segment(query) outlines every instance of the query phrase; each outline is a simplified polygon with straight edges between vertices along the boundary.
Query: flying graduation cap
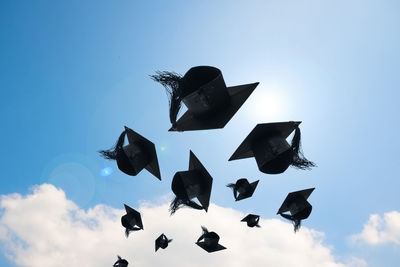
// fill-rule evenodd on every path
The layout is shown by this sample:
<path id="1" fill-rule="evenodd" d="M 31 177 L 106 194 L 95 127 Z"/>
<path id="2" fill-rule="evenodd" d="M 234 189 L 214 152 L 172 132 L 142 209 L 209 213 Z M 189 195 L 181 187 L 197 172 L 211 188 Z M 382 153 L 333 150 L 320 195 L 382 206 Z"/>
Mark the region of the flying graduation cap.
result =
<path id="1" fill-rule="evenodd" d="M 203 233 L 198 239 L 196 243 L 199 246 L 205 250 L 210 253 L 213 252 L 226 249 L 227 248 L 223 246 L 218 243 L 220 238 L 219 235 L 214 232 L 209 232 L 207 228 L 203 226 L 201 227 L 203 232 Z"/>
<path id="2" fill-rule="evenodd" d="M 177 73 L 164 71 L 165 72 L 157 72 L 156 75 L 151 75 L 152 79 L 164 86 L 169 96 L 170 112 L 170 120 L 173 127 L 168 131 L 181 131 L 200 130 L 224 128 L 224 127 L 244 103 L 258 85 L 258 83 L 248 84 L 230 87 L 227 87 L 224 81 L 221 70 L 217 68 L 209 66 L 198 66 L 190 69 L 183 77 Z M 184 113 L 177 122 L 177 117 L 183 101 L 188 110 Z"/>
<path id="3" fill-rule="evenodd" d="M 125 233 L 126 237 L 128 237 L 131 231 L 136 231 L 143 230 L 143 224 L 142 222 L 140 213 L 137 211 L 128 206 L 129 205 L 124 204 L 125 208 L 127 214 L 122 216 L 121 219 L 122 226 L 125 228 Z"/>
<path id="4" fill-rule="evenodd" d="M 173 192 L 176 196 L 170 205 L 170 209 L 171 215 L 175 213 L 180 207 L 184 206 L 188 206 L 195 209 L 204 209 L 207 213 L 209 204 L 212 186 L 213 179 L 205 168 L 191 150 L 190 152 L 189 167 L 189 171 L 182 171 L 175 174 L 173 178 L 171 187 Z M 200 205 L 193 201 L 194 197 L 199 201 Z"/>
<path id="5" fill-rule="evenodd" d="M 123 260 L 120 256 L 116 256 L 118 257 L 118 260 L 114 263 L 113 267 L 127 267 L 128 265 L 128 261 L 124 259 Z"/>
<path id="6" fill-rule="evenodd" d="M 164 233 L 160 235 L 155 241 L 155 251 L 158 252 L 156 251 L 160 248 L 164 249 L 168 247 L 168 245 L 172 240 L 173 239 L 168 239 L 165 235 Z"/>
<path id="7" fill-rule="evenodd" d="M 311 188 L 303 190 L 289 193 L 283 203 L 279 209 L 277 213 L 283 217 L 293 222 L 294 227 L 294 231 L 297 232 L 300 228 L 301 224 L 301 220 L 307 219 L 311 213 L 312 209 L 312 206 L 307 200 L 315 188 Z M 291 214 L 285 214 L 285 212 L 289 212 Z"/>
<path id="8" fill-rule="evenodd" d="M 144 168 L 160 180 L 161 178 L 159 166 L 156 152 L 154 144 L 150 141 L 137 133 L 131 129 L 125 126 L 125 130 L 121 134 L 116 144 L 112 149 L 99 151 L 105 159 L 109 159 L 116 160 L 118 168 L 123 172 L 128 175 L 135 176 L 143 170 Z M 126 135 L 129 143 L 129 144 L 123 147 Z"/>
<path id="9" fill-rule="evenodd" d="M 258 184 L 259 180 L 256 181 L 250 184 L 246 178 L 242 178 L 237 180 L 235 184 L 231 183 L 226 186 L 230 188 L 233 190 L 235 201 L 237 201 L 248 198 L 252 196 Z"/>
<path id="10" fill-rule="evenodd" d="M 248 227 L 254 228 L 252 227 L 259 227 L 257 228 L 262 227 L 258 224 L 259 222 L 260 216 L 258 215 L 250 214 L 248 215 L 240 221 L 242 222 L 246 222 Z"/>
<path id="11" fill-rule="evenodd" d="M 303 154 L 301 148 L 301 134 L 299 126 L 300 122 L 289 121 L 291 122 L 283 122 L 258 124 L 250 133 L 240 145 L 230 158 L 229 161 L 234 160 L 255 157 L 259 170 L 264 173 L 271 174 L 279 174 L 284 172 L 290 165 L 300 169 L 309 169 L 316 166 L 314 163 L 306 159 Z M 293 131 L 296 131 L 290 145 L 286 140 Z"/>

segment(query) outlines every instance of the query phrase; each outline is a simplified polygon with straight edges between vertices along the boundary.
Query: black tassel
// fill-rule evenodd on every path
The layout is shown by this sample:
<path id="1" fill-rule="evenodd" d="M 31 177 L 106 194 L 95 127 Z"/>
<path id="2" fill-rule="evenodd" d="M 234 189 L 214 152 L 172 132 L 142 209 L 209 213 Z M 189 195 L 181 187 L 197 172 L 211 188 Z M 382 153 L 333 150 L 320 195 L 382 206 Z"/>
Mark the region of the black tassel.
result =
<path id="1" fill-rule="evenodd" d="M 203 232 L 203 236 L 204 234 L 208 234 L 209 233 L 208 229 L 204 226 L 201 226 Z"/>
<path id="2" fill-rule="evenodd" d="M 172 215 L 179 209 L 183 206 L 188 206 L 195 209 L 202 210 L 203 208 L 203 207 L 192 201 L 187 199 L 188 200 L 184 200 L 180 198 L 176 197 L 175 197 L 173 201 L 171 203 L 169 208 L 170 214 L 171 215 Z"/>
<path id="3" fill-rule="evenodd" d="M 116 160 L 117 156 L 122 150 L 122 148 L 124 143 L 126 132 L 127 131 L 123 131 L 119 137 L 117 142 L 116 142 L 115 146 L 108 150 L 102 150 L 98 152 L 105 158 L 108 159 Z"/>
<path id="4" fill-rule="evenodd" d="M 184 201 L 181 199 L 177 197 L 175 197 L 173 201 L 171 203 L 169 208 L 170 214 L 171 215 L 172 215 L 183 205 Z"/>
<path id="5" fill-rule="evenodd" d="M 159 83 L 164 86 L 169 97 L 169 101 L 170 109 L 169 111 L 170 115 L 170 121 L 173 127 L 175 127 L 178 114 L 181 108 L 182 94 L 182 88 L 181 84 L 182 76 L 178 74 L 173 72 L 162 71 L 157 71 L 155 75 L 150 76 L 153 80 Z"/>
<path id="6" fill-rule="evenodd" d="M 126 238 L 128 238 L 131 230 L 130 231 L 127 227 L 125 230 L 125 234 Z"/>
<path id="7" fill-rule="evenodd" d="M 297 168 L 305 170 L 316 166 L 315 163 L 314 163 L 310 161 L 305 158 L 302 152 L 301 145 L 301 134 L 300 129 L 301 128 L 297 127 L 294 134 L 291 145 L 291 148 L 293 152 L 293 156 L 292 165 Z"/>
<path id="8" fill-rule="evenodd" d="M 233 192 L 235 200 L 237 200 L 237 191 L 236 184 L 230 183 L 226 185 L 226 187 L 231 188 Z"/>
<path id="9" fill-rule="evenodd" d="M 300 229 L 301 225 L 301 220 L 295 219 L 294 221 L 293 219 L 294 231 L 295 233 Z"/>
<path id="10" fill-rule="evenodd" d="M 167 239 L 169 244 L 171 241 L 172 243 L 173 239 Z"/>
<path id="11" fill-rule="evenodd" d="M 292 221 L 292 222 L 294 226 L 294 231 L 295 233 L 300 229 L 301 225 L 301 220 L 297 219 L 294 219 L 292 215 L 284 214 L 279 214 L 283 217 L 291 221 Z"/>

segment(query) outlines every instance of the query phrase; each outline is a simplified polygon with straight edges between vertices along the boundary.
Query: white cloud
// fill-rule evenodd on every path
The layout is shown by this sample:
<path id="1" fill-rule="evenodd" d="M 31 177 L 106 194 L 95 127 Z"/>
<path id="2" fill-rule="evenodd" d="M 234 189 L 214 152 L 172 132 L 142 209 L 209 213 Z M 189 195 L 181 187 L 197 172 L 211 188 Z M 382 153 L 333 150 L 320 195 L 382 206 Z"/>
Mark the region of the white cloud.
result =
<path id="1" fill-rule="evenodd" d="M 144 222 L 144 231 L 133 232 L 127 240 L 119 220 L 125 211 L 102 205 L 98 205 L 87 211 L 81 209 L 66 197 L 63 191 L 48 184 L 35 187 L 31 194 L 24 196 L 17 194 L 2 196 L 0 204 L 2 211 L 0 222 L 0 240 L 6 248 L 8 256 L 20 266 L 38 267 L 91 266 L 112 266 L 118 254 L 127 259 L 131 266 L 151 267 L 158 266 L 183 266 L 187 267 L 208 266 L 229 266 L 233 267 L 256 266 L 334 267 L 345 266 L 334 259 L 330 248 L 323 244 L 324 234 L 304 227 L 295 235 L 292 225 L 277 219 L 260 220 L 261 228 L 252 229 L 239 221 L 246 215 L 230 208 L 225 208 L 212 204 L 208 213 L 187 209 L 181 209 L 173 216 L 169 216 L 167 203 L 160 205 L 144 204 L 139 208 Z M 209 230 L 217 232 L 221 236 L 220 243 L 228 248 L 210 255 L 194 244 L 201 233 L 200 225 L 205 225 Z M 174 240 L 167 249 L 154 252 L 154 241 L 162 232 Z"/>
<path id="2" fill-rule="evenodd" d="M 384 213 L 383 217 L 377 214 L 370 215 L 369 219 L 366 224 L 365 224 L 361 233 L 351 236 L 351 241 L 358 243 L 365 243 L 369 245 L 378 245 L 387 243 L 391 243 L 400 244 L 400 212 L 392 211 L 393 212 Z"/>

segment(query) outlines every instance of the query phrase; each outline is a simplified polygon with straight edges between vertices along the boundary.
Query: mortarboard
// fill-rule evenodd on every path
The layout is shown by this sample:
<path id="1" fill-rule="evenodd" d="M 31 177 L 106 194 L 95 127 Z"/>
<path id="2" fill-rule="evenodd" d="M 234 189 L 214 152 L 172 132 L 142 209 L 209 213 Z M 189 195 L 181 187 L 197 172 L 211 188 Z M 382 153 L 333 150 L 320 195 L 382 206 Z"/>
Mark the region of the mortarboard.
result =
<path id="1" fill-rule="evenodd" d="M 103 157 L 107 159 L 112 159 L 117 161 L 117 165 L 120 170 L 128 175 L 135 176 L 144 168 L 160 180 L 161 178 L 157 156 L 155 147 L 153 143 L 147 139 L 137 133 L 131 129 L 125 126 L 125 130 L 121 134 L 116 144 L 112 149 L 108 150 L 104 150 L 100 151 Z M 123 146 L 125 139 L 126 135 L 129 143 L 127 146 Z"/>
<path id="2" fill-rule="evenodd" d="M 156 251 L 160 248 L 164 249 L 168 247 L 168 245 L 172 240 L 173 239 L 169 239 L 164 235 L 166 234 L 161 234 L 155 241 L 155 251 L 158 252 Z"/>
<path id="3" fill-rule="evenodd" d="M 242 222 L 246 222 L 248 226 L 252 228 L 253 227 L 260 227 L 259 222 L 260 216 L 258 215 L 250 214 L 248 215 L 240 221 Z"/>
<path id="4" fill-rule="evenodd" d="M 300 169 L 308 169 L 316 165 L 312 162 L 307 160 L 304 156 L 301 150 L 301 135 L 299 126 L 300 122 L 289 121 L 291 122 L 266 123 L 257 125 L 250 133 L 240 145 L 230 158 L 229 161 L 234 160 L 255 157 L 259 170 L 264 173 L 271 174 L 277 174 L 282 173 L 291 165 Z M 290 145 L 286 140 L 293 131 L 295 131 L 292 141 Z"/>
<path id="5" fill-rule="evenodd" d="M 237 201 L 248 198 L 252 196 L 258 184 L 259 180 L 256 181 L 250 184 L 246 178 L 241 178 L 243 179 L 238 179 L 235 184 L 231 183 L 226 186 L 230 188 L 233 190 L 234 197 L 236 201 Z"/>
<path id="6" fill-rule="evenodd" d="M 153 80 L 160 83 L 165 87 L 170 98 L 170 120 L 172 124 L 170 131 L 184 131 L 214 129 L 223 128 L 240 108 L 257 86 L 258 83 L 248 84 L 230 87 L 226 86 L 221 71 L 217 68 L 209 66 L 198 66 L 192 68 L 183 76 L 173 72 L 159 72 L 155 75 L 151 75 Z M 177 122 L 177 116 L 181 106 L 182 101 L 188 109 Z"/>
<path id="7" fill-rule="evenodd" d="M 189 170 L 185 171 L 178 172 L 174 175 L 171 186 L 173 192 L 176 196 L 170 205 L 170 209 L 171 215 L 178 209 L 183 205 L 191 207 L 197 209 L 203 209 L 207 212 L 209 204 L 212 186 L 213 179 L 205 168 L 197 158 L 192 151 L 190 151 Z M 191 200 L 195 198 L 199 201 L 200 205 L 193 201 Z"/>
<path id="8" fill-rule="evenodd" d="M 315 188 L 307 189 L 289 193 L 282 204 L 277 213 L 278 214 L 287 219 L 292 221 L 294 225 L 294 231 L 297 232 L 301 225 L 301 220 L 307 219 L 311 213 L 312 209 L 312 206 L 307 200 Z M 285 214 L 285 212 L 289 212 L 291 214 Z"/>
<path id="9" fill-rule="evenodd" d="M 218 243 L 220 238 L 219 235 L 214 232 L 209 232 L 206 227 L 202 226 L 203 233 L 199 238 L 196 243 L 199 246 L 205 250 L 210 253 L 213 252 L 226 249 L 227 248 L 223 246 Z"/>
<path id="10" fill-rule="evenodd" d="M 124 259 L 123 260 L 120 256 L 116 256 L 118 257 L 118 260 L 114 263 L 113 267 L 127 267 L 128 265 L 128 261 Z"/>
<path id="11" fill-rule="evenodd" d="M 143 224 L 142 222 L 140 213 L 137 211 L 128 206 L 129 205 L 124 204 L 126 212 L 126 215 L 121 216 L 121 222 L 123 227 L 126 229 L 125 232 L 126 237 L 128 237 L 130 232 L 132 231 L 136 231 L 143 230 Z"/>

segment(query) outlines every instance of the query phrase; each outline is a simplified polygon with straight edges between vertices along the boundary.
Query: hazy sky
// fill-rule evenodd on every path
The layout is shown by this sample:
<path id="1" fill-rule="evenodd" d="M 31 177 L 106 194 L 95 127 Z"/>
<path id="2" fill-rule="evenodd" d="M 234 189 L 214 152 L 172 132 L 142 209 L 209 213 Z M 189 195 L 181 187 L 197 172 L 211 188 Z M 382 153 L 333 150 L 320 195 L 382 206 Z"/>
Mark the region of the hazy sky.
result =
<path id="1" fill-rule="evenodd" d="M 171 199 L 170 186 L 173 174 L 188 168 L 189 148 L 193 151 L 214 178 L 211 201 L 221 208 L 231 208 L 241 212 L 259 214 L 265 219 L 279 219 L 275 213 L 288 192 L 316 186 L 309 200 L 313 206 L 312 214 L 303 226 L 325 234 L 323 244 L 331 249 L 338 262 L 354 257 L 363 261 L 360 266 L 396 266 L 400 260 L 400 215 L 392 221 L 390 215 L 400 211 L 398 173 L 400 145 L 399 141 L 400 27 L 400 3 L 395 1 L 156 1 L 21 1 L 2 0 L 0 4 L 0 76 L 1 166 L 0 195 L 31 194 L 31 186 L 49 183 L 65 192 L 67 198 L 84 210 L 103 204 L 121 210 L 124 202 L 136 208 L 143 201 L 161 204 Z M 148 77 L 157 70 L 168 70 L 184 74 L 191 66 L 209 65 L 221 68 L 227 86 L 260 82 L 256 90 L 224 129 L 181 133 L 169 132 L 168 102 L 164 89 Z M 291 168 L 281 175 L 267 175 L 259 172 L 254 159 L 227 162 L 228 158 L 256 124 L 300 119 L 304 154 L 319 166 L 308 172 Z M 145 171 L 134 178 L 121 173 L 114 162 L 102 159 L 96 151 L 111 147 L 123 129 L 125 124 L 155 143 L 161 168 L 162 182 Z M 235 204 L 231 191 L 224 186 L 242 177 L 261 181 L 253 198 Z M 4 242 L 6 222 L 0 220 L 0 266 L 15 266 L 15 253 L 10 242 Z M 113 173 L 105 178 L 100 171 L 111 166 Z M 8 209 L 1 203 L 0 217 Z M 21 212 L 20 221 L 31 220 Z M 107 266 L 112 265 L 115 259 L 111 258 Z"/>

